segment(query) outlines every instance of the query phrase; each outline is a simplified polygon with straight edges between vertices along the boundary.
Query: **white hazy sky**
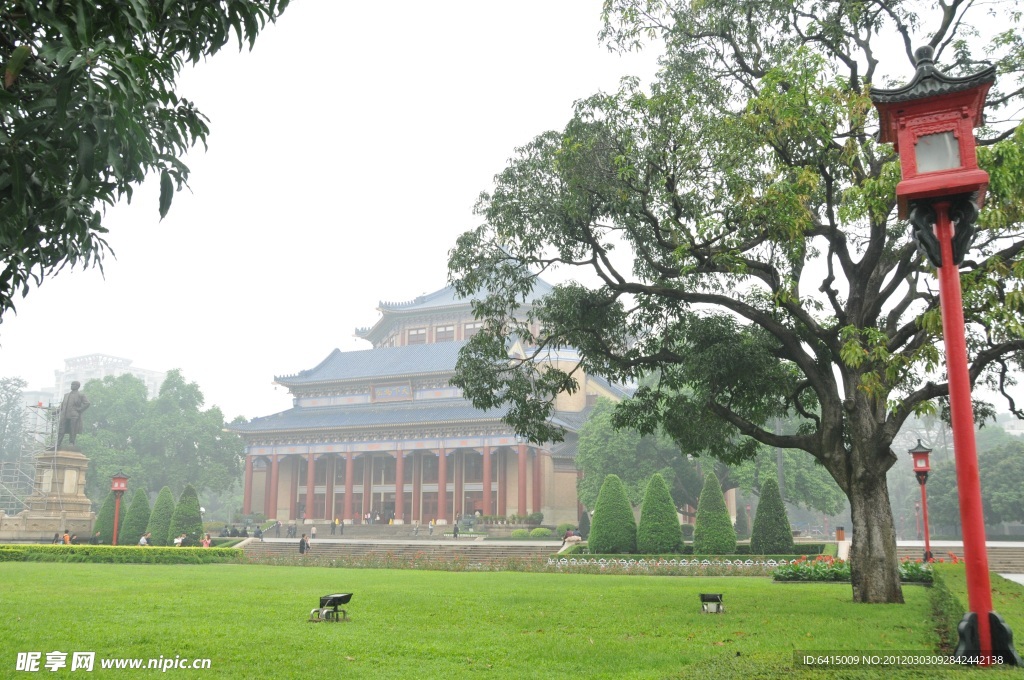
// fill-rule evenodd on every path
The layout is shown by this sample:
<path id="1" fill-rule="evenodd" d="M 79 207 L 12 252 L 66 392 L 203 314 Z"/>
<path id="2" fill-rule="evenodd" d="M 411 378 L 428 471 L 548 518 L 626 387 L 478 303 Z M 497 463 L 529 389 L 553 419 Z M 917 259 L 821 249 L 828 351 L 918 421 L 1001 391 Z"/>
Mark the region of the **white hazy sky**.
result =
<path id="1" fill-rule="evenodd" d="M 384 3 L 325 0 L 301 0 L 289 7 L 277 24 L 266 29 L 251 53 L 229 49 L 182 75 L 180 91 L 210 117 L 209 151 L 198 148 L 188 156 L 191 189 L 177 194 L 167 219 L 158 220 L 156 180 L 137 191 L 133 203 L 109 210 L 105 219 L 114 256 L 100 270 L 66 270 L 32 291 L 0 325 L 0 376 L 21 376 L 32 389 L 51 389 L 64 359 L 98 352 L 131 359 L 136 367 L 157 370 L 181 369 L 227 417 L 267 415 L 290 407 L 288 392 L 272 385 L 273 377 L 313 367 L 334 350 L 368 349 L 352 332 L 378 320 L 377 302 L 406 300 L 446 286 L 447 254 L 459 234 L 478 224 L 471 207 L 518 146 L 545 130 L 564 127 L 575 101 L 600 90 L 614 90 L 621 76 L 636 75 L 648 82 L 656 69 L 656 51 L 621 57 L 599 44 L 601 0 L 447 0 L 439 4 L 400 0 Z"/>

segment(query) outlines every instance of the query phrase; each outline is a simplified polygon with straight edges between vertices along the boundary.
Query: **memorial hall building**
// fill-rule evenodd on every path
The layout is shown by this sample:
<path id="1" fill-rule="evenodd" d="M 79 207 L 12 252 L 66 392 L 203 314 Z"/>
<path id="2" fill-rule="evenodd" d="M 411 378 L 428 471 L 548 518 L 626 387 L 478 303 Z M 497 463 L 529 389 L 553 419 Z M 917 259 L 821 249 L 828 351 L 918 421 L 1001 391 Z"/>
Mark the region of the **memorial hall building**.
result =
<path id="1" fill-rule="evenodd" d="M 292 409 L 230 427 L 245 440 L 244 513 L 263 513 L 268 519 L 360 522 L 368 515 L 397 523 L 449 523 L 463 515 L 503 516 L 543 513 L 544 524 L 577 523 L 581 510 L 576 495 L 577 468 L 575 462 L 579 432 L 596 398 L 623 399 L 624 390 L 599 378 L 580 375 L 577 393 L 559 395 L 552 420 L 566 430 L 564 442 L 535 446 L 522 440 L 501 420 L 505 409 L 477 410 L 451 383 L 460 349 L 483 325 L 473 317 L 469 301 L 457 297 L 450 286 L 406 303 L 379 303 L 380 320 L 370 328 L 357 329 L 356 335 L 372 343 L 372 349 L 343 352 L 335 349 L 318 366 L 274 379 L 293 394 Z M 572 351 L 562 351 L 551 360 L 567 369 L 579 360 Z M 539 280 L 532 299 L 540 299 L 552 289 Z"/>

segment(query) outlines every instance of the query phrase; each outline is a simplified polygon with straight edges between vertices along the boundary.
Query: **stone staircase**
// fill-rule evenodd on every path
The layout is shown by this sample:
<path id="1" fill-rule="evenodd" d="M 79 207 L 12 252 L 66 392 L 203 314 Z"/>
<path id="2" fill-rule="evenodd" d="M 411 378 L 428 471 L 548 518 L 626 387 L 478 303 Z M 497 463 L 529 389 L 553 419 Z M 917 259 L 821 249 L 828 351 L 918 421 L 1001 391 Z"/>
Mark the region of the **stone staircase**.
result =
<path id="1" fill-rule="evenodd" d="M 561 542 L 518 542 L 488 541 L 468 539 L 441 539 L 436 537 L 439 532 L 435 530 L 435 538 L 380 539 L 350 538 L 349 526 L 345 528 L 345 536 L 321 538 L 319 528 L 317 539 L 312 542 L 312 554 L 317 560 L 346 559 L 389 556 L 399 560 L 425 558 L 435 560 L 462 560 L 475 563 L 484 563 L 512 559 L 539 559 L 557 553 Z M 298 558 L 298 539 L 269 537 L 262 541 L 250 539 L 240 546 L 247 555 L 258 561 L 279 558 Z"/>
<path id="2" fill-rule="evenodd" d="M 990 571 L 1002 573 L 1024 574 L 1024 544 L 1017 543 L 1005 546 L 990 542 L 987 547 L 989 567 Z M 948 561 L 950 552 L 955 554 L 962 560 L 964 556 L 962 545 L 935 541 L 932 545 L 932 553 L 936 559 L 942 558 Z M 909 558 L 918 559 L 922 558 L 924 549 L 919 545 L 910 546 L 906 545 L 898 545 L 897 554 L 899 559 Z"/>

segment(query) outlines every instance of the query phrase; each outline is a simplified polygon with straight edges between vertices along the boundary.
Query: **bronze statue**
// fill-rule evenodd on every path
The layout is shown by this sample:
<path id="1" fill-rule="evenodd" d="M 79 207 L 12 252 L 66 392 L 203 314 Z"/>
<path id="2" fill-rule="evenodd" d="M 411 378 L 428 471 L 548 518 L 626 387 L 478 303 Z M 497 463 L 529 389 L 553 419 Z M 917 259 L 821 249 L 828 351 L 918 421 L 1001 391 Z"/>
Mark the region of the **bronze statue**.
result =
<path id="1" fill-rule="evenodd" d="M 71 386 L 71 391 L 65 395 L 61 404 L 58 417 L 58 449 L 61 444 L 65 435 L 69 435 L 71 445 L 75 445 L 76 436 L 83 431 L 82 414 L 91 404 L 84 394 L 79 392 L 80 385 L 79 381 L 72 381 Z"/>

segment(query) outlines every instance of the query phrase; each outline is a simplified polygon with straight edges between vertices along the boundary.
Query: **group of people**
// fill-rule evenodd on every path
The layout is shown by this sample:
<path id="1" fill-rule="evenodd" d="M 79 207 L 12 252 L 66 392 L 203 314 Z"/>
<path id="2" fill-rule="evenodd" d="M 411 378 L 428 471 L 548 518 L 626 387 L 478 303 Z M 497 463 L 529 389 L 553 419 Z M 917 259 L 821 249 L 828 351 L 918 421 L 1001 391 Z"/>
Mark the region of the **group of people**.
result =
<path id="1" fill-rule="evenodd" d="M 66 530 L 63 532 L 56 532 L 52 540 L 52 544 L 79 545 L 81 541 L 77 535 Z M 98 530 L 87 542 L 91 545 L 97 545 L 102 544 L 101 534 Z"/>
<path id="2" fill-rule="evenodd" d="M 188 539 L 186 533 L 182 533 L 180 536 L 176 536 L 173 540 L 174 547 L 187 547 Z M 147 547 L 151 545 L 151 532 L 146 532 L 139 539 L 138 545 L 142 547 Z M 212 540 L 210 533 L 205 533 L 201 539 L 199 544 L 204 548 L 211 548 Z M 97 531 L 97 536 L 100 534 Z"/>

